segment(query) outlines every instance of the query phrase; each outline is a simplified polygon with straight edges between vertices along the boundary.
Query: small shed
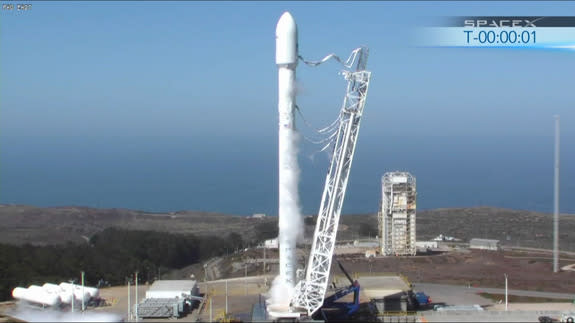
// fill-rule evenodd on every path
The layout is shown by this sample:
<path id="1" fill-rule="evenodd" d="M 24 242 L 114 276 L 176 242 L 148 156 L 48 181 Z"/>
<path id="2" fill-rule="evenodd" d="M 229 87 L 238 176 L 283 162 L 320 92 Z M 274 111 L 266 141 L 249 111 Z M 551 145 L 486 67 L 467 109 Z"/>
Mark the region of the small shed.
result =
<path id="1" fill-rule="evenodd" d="M 500 249 L 499 242 L 499 240 L 484 239 L 475 238 L 470 240 L 469 249 L 473 249 L 494 250 L 495 251 Z"/>
<path id="2" fill-rule="evenodd" d="M 416 248 L 421 249 L 437 249 L 438 247 L 438 241 L 416 241 L 415 246 L 416 244 Z"/>
<path id="3" fill-rule="evenodd" d="M 265 240 L 264 244 L 264 248 L 271 249 L 277 249 L 279 246 L 278 239 L 277 238 L 273 239 Z"/>

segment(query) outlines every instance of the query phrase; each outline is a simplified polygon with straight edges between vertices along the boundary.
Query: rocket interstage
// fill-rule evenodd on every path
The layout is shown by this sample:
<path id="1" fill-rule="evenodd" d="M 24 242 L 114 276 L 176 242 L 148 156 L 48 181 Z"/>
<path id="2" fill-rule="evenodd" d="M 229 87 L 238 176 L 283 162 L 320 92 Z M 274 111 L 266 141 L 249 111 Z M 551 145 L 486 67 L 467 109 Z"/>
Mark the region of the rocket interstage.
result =
<path id="1" fill-rule="evenodd" d="M 276 63 L 278 67 L 278 109 L 279 117 L 278 140 L 278 153 L 279 189 L 278 193 L 279 239 L 279 278 L 283 287 L 291 290 L 295 284 L 296 259 L 296 242 L 302 226 L 300 213 L 298 185 L 299 179 L 299 169 L 297 156 L 298 148 L 298 136 L 295 126 L 294 118 L 295 114 L 295 71 L 298 61 L 297 25 L 289 12 L 285 12 L 278 21 L 276 28 Z M 283 297 L 288 297 L 289 292 L 283 289 Z"/>

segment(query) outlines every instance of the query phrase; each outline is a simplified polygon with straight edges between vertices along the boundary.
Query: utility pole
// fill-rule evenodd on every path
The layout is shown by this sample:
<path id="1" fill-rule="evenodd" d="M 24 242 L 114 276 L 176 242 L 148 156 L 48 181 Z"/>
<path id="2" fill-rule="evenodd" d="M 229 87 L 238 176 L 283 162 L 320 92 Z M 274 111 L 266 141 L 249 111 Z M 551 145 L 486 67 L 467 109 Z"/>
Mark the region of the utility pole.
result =
<path id="1" fill-rule="evenodd" d="M 71 281 L 72 285 L 72 295 L 71 310 L 72 314 L 74 311 L 75 295 L 75 289 L 74 280 Z"/>
<path id="2" fill-rule="evenodd" d="M 130 281 L 129 278 L 127 283 L 128 289 L 128 321 L 131 321 L 131 290 Z"/>
<path id="3" fill-rule="evenodd" d="M 138 321 L 138 306 L 139 302 L 138 297 L 138 271 L 136 271 L 135 274 L 135 289 L 136 287 L 135 296 L 135 319 L 137 323 Z"/>
<path id="4" fill-rule="evenodd" d="M 560 137 L 559 124 L 559 115 L 555 115 L 555 156 L 554 179 L 554 249 L 553 270 L 556 274 L 559 270 L 559 206 L 559 168 L 560 164 L 559 159 Z"/>
<path id="5" fill-rule="evenodd" d="M 247 262 L 245 262 L 245 274 L 244 283 L 245 295 L 247 295 Z"/>
<path id="6" fill-rule="evenodd" d="M 81 273 L 82 292 L 82 312 L 85 311 L 85 296 L 84 292 L 85 278 L 85 273 L 83 270 Z"/>
<path id="7" fill-rule="evenodd" d="M 213 322 L 213 313 L 212 308 L 213 296 L 210 295 L 209 302 L 210 302 L 209 315 L 209 321 L 212 322 Z"/>
<path id="8" fill-rule="evenodd" d="M 506 273 L 504 274 L 505 278 L 505 311 L 509 310 L 508 309 L 508 277 Z"/>
<path id="9" fill-rule="evenodd" d="M 209 306 L 210 304 L 209 313 L 209 321 L 212 322 L 213 322 L 213 313 L 212 309 L 213 295 L 213 289 L 211 289 L 208 295 L 209 295 Z"/>
<path id="10" fill-rule="evenodd" d="M 267 246 L 265 244 L 265 240 L 264 242 L 263 259 L 263 273 L 265 276 L 266 262 L 266 252 Z"/>
<path id="11" fill-rule="evenodd" d="M 225 285 L 225 291 L 226 295 L 225 300 L 225 310 L 226 316 L 227 318 L 228 312 L 228 281 L 226 278 Z"/>

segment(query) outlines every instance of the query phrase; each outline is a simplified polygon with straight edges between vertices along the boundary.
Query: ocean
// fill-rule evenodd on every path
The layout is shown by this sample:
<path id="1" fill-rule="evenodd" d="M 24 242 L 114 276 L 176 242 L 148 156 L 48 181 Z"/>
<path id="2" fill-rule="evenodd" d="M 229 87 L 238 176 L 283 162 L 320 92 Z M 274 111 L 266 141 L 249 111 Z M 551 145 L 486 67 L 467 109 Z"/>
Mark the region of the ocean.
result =
<path id="1" fill-rule="evenodd" d="M 258 213 L 277 215 L 277 137 L 219 137 L 206 139 L 197 136 L 183 137 L 114 137 L 105 135 L 100 137 L 2 137 L 0 144 L 0 203 L 42 206 L 83 206 L 105 208 L 126 208 L 155 212 L 195 210 L 241 215 Z M 360 134 L 343 208 L 343 214 L 377 213 L 381 192 L 381 176 L 388 171 L 408 171 L 417 178 L 417 209 L 487 206 L 547 212 L 553 212 L 553 137 L 506 136 L 388 136 L 379 138 Z M 328 156 L 326 152 L 315 153 L 320 147 L 302 141 L 300 190 L 302 214 L 317 214 L 328 167 Z M 561 185 L 560 212 L 575 214 L 575 163 L 574 138 L 561 138 Z"/>

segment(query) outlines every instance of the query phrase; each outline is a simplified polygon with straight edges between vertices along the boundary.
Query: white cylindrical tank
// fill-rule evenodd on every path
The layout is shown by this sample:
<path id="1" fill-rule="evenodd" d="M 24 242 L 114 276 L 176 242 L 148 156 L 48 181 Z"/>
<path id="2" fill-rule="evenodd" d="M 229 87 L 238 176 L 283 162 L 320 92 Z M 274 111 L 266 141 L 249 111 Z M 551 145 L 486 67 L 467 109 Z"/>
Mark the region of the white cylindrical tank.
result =
<path id="1" fill-rule="evenodd" d="M 28 289 L 20 287 L 15 287 L 12 292 L 12 296 L 16 299 L 21 299 L 26 296 L 27 290 Z"/>
<path id="2" fill-rule="evenodd" d="M 61 291 L 61 287 L 59 285 L 48 283 L 44 283 L 46 284 L 42 285 L 42 288 L 48 292 L 54 292 L 58 293 Z"/>
<path id="3" fill-rule="evenodd" d="M 73 292 L 70 290 L 61 290 L 58 295 L 59 295 L 60 298 L 62 303 L 67 304 L 71 304 L 72 302 L 73 296 Z"/>
<path id="4" fill-rule="evenodd" d="M 35 285 L 30 285 L 27 290 L 29 291 L 27 292 L 36 292 L 41 293 L 39 292 L 47 293 L 41 286 Z"/>
<path id="5" fill-rule="evenodd" d="M 90 299 L 90 294 L 86 291 L 82 292 L 81 287 L 74 290 L 74 295 L 75 299 L 79 300 L 80 302 L 83 298 L 86 302 L 87 301 Z"/>
<path id="6" fill-rule="evenodd" d="M 84 296 L 84 300 L 87 301 L 90 299 L 90 294 L 84 287 L 84 293 L 82 293 L 82 287 L 78 285 L 63 282 L 59 285 L 63 290 L 73 292 L 75 300 L 81 301 L 82 299 L 82 295 Z"/>
<path id="7" fill-rule="evenodd" d="M 56 295 L 57 293 L 60 298 L 61 303 L 67 304 L 71 304 L 72 300 L 72 295 L 73 293 L 71 289 L 70 290 L 66 290 L 61 287 L 61 286 L 55 284 L 47 283 L 46 283 L 41 287 L 45 290 L 50 293 L 55 293 Z"/>
<path id="8" fill-rule="evenodd" d="M 74 285 L 70 283 L 64 282 L 60 283 L 59 286 L 63 289 L 67 290 L 68 289 L 72 289 Z"/>
<path id="9" fill-rule="evenodd" d="M 21 295 L 22 291 L 21 290 L 13 291 L 13 297 L 15 291 L 17 296 L 21 296 L 19 299 L 34 303 L 50 306 L 58 306 L 60 303 L 60 298 L 58 294 L 46 292 L 42 287 L 36 285 L 32 285 Z"/>
<path id="10" fill-rule="evenodd" d="M 99 295 L 99 289 L 94 287 L 90 287 L 84 286 L 84 290 L 89 293 L 90 297 L 93 298 L 97 298 Z"/>
<path id="11" fill-rule="evenodd" d="M 94 287 L 84 286 L 84 292 L 86 292 L 88 293 L 90 297 L 98 297 L 99 295 L 99 289 Z M 60 285 L 61 288 L 65 289 L 74 287 L 75 290 L 82 290 L 82 286 L 80 285 L 72 284 L 64 282 L 63 281 Z"/>

